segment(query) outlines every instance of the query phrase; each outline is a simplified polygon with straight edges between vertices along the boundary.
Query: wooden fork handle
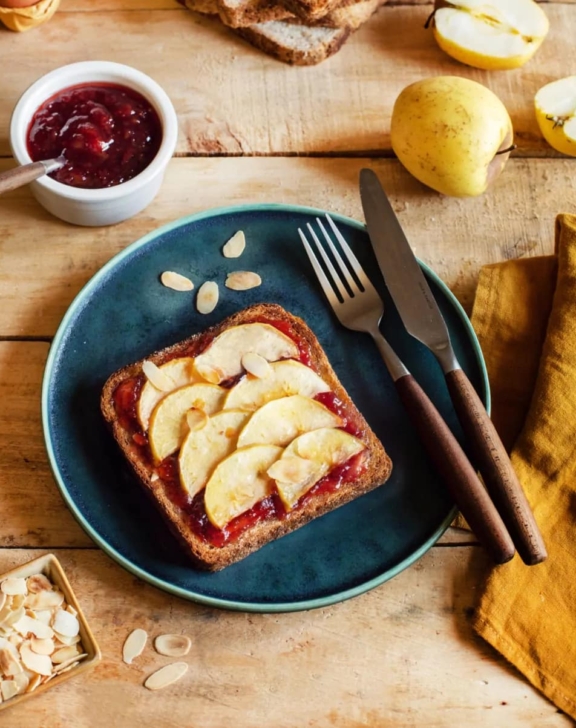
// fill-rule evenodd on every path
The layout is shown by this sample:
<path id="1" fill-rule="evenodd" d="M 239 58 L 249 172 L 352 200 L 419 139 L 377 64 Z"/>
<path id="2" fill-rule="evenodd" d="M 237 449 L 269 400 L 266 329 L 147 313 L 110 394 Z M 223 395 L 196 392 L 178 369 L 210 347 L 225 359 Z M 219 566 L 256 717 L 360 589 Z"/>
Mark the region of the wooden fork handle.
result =
<path id="1" fill-rule="evenodd" d="M 14 168 L 0 174 L 0 194 L 12 190 L 29 183 L 37 179 L 47 173 L 46 166 L 41 162 L 36 162 Z"/>
<path id="2" fill-rule="evenodd" d="M 407 413 L 421 440 L 431 461 L 475 534 L 497 564 L 505 563 L 514 557 L 515 549 L 512 540 L 497 510 L 462 448 L 434 405 L 411 374 L 398 378 L 395 382 L 398 393 Z"/>
<path id="3" fill-rule="evenodd" d="M 529 565 L 536 565 L 548 558 L 545 545 L 531 509 L 505 449 L 481 401 L 465 373 L 460 368 L 446 374 L 446 379 L 451 398 L 469 444 L 472 457 L 479 469 L 490 495 L 505 523 L 524 562 Z"/>

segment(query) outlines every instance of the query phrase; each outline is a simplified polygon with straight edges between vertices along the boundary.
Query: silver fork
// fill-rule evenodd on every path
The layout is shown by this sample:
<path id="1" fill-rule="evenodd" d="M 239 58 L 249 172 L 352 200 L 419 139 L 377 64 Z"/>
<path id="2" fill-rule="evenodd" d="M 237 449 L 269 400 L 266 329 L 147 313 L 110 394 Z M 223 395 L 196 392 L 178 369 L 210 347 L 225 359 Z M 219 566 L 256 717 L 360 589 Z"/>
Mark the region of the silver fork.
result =
<path id="1" fill-rule="evenodd" d="M 384 304 L 353 252 L 329 215 L 325 217 L 340 247 L 336 247 L 321 219 L 315 218 L 333 258 L 333 264 L 311 224 L 307 225 L 309 233 L 332 281 L 328 276 L 302 229 L 297 229 L 320 284 L 334 312 L 342 325 L 349 329 L 369 334 L 374 341 L 394 382 L 401 401 L 432 462 L 461 511 L 478 538 L 490 552 L 496 563 L 504 563 L 513 557 L 515 550 L 510 536 L 497 510 L 460 445 L 434 405 L 381 333 L 379 327 L 384 311 Z"/>

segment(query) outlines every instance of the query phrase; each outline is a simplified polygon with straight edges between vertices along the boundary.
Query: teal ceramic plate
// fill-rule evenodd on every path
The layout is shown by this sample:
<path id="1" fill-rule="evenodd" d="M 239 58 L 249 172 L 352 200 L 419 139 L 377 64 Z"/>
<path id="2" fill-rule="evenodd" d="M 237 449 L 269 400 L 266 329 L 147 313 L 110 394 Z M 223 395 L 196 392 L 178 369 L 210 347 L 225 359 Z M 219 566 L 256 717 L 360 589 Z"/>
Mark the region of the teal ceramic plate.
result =
<path id="1" fill-rule="evenodd" d="M 314 209 L 273 205 L 256 205 L 214 210 L 175 221 L 132 244 L 103 267 L 83 289 L 67 311 L 51 348 L 44 379 L 42 401 L 45 441 L 56 481 L 66 502 L 81 525 L 106 553 L 139 577 L 174 594 L 209 605 L 249 611 L 291 611 L 328 605 L 365 592 L 393 577 L 425 553 L 444 532 L 454 515 L 453 503 L 432 470 L 400 404 L 387 372 L 370 337 L 343 329 L 332 314 L 315 279 L 296 230 L 323 212 Z M 261 301 L 278 303 L 307 321 L 324 348 L 338 376 L 389 452 L 394 464 L 393 475 L 384 486 L 274 542 L 239 563 L 213 575 L 192 569 L 158 514 L 128 473 L 98 411 L 101 387 L 111 372 L 204 328 L 247 305 Z M 382 330 L 461 438 L 440 370 L 427 350 L 406 334 L 382 281 L 363 224 L 334 214 L 337 223 L 384 298 L 387 310 Z M 483 358 L 470 323 L 454 297 L 435 274 L 423 266 L 448 324 L 459 360 L 486 404 L 489 396 Z M 211 316 L 196 314 L 193 293 L 176 293 L 160 285 L 159 274 L 171 269 L 192 277 L 197 287 L 206 279 L 220 282 L 221 300 Z M 262 287 L 245 292 L 232 292 L 223 286 L 226 272 L 239 269 L 256 271 L 263 277 Z M 223 244 L 237 229 L 246 232 L 247 248 L 239 260 L 225 259 L 220 252 Z"/>

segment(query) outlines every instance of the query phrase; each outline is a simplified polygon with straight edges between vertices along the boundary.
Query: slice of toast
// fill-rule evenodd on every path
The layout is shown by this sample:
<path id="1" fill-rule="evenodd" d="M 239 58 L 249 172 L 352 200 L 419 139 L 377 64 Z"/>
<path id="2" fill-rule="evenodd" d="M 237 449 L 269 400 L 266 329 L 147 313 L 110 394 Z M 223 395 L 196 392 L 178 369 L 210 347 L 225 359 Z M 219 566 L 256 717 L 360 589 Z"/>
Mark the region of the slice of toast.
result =
<path id="1" fill-rule="evenodd" d="M 228 13 L 224 4 L 233 0 L 186 0 L 186 5 L 190 10 L 207 15 L 218 16 L 222 23 L 232 28 L 246 27 L 276 20 L 282 20 L 298 25 L 304 25 L 355 30 L 368 20 L 371 16 L 386 0 L 360 0 L 350 5 L 342 4 L 317 20 L 305 23 L 298 17 L 276 4 L 272 5 L 269 1 L 263 2 L 259 0 L 240 0 L 235 2 L 235 12 L 233 16 Z"/>
<path id="2" fill-rule="evenodd" d="M 353 423 L 355 436 L 364 447 L 358 458 L 359 466 L 351 468 L 349 476 L 335 488 L 321 488 L 304 497 L 288 514 L 273 511 L 258 519 L 233 538 L 221 540 L 207 539 L 190 519 L 189 503 L 185 503 L 183 488 L 178 494 L 174 489 L 174 481 L 169 482 L 165 461 L 156 465 L 147 447 L 145 438 L 135 419 L 131 420 L 121 406 L 120 392 L 138 391 L 144 381 L 143 360 L 127 366 L 112 374 L 104 386 L 101 399 L 101 409 L 115 439 L 141 485 L 157 507 L 195 564 L 204 569 L 219 570 L 241 559 L 268 543 L 304 525 L 310 521 L 368 492 L 386 481 L 391 471 L 391 462 L 382 445 L 355 406 L 339 381 L 315 336 L 303 321 L 274 304 L 257 304 L 235 314 L 210 329 L 149 356 L 148 360 L 159 366 L 180 357 L 195 357 L 208 350 L 215 337 L 233 327 L 253 323 L 269 323 L 297 343 L 300 353 L 305 353 L 307 366 L 322 379 L 329 397 L 334 397 L 346 422 Z M 195 496 L 194 504 L 203 503 L 203 490 Z"/>

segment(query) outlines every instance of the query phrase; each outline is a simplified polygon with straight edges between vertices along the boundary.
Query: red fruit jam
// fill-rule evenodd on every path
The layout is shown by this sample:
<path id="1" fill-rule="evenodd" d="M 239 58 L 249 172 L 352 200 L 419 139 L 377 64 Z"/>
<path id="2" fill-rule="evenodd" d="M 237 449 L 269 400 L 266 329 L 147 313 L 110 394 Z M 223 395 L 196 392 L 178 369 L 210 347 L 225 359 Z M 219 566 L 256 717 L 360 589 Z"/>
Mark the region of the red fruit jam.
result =
<path id="1" fill-rule="evenodd" d="M 116 186 L 133 178 L 145 169 L 157 154 L 162 138 L 161 122 L 154 108 L 141 94 L 127 87 L 106 83 L 92 83 L 74 86 L 63 90 L 46 101 L 34 114 L 27 135 L 27 148 L 33 161 L 55 158 L 63 154 L 67 161 L 66 165 L 50 175 L 54 179 L 69 186 L 92 189 Z"/>
<path id="2" fill-rule="evenodd" d="M 297 516 L 299 509 L 319 495 L 337 491 L 343 484 L 357 479 L 366 465 L 363 451 L 332 470 L 306 493 L 290 512 L 286 511 L 276 491 L 228 523 L 224 529 L 218 529 L 209 520 L 205 509 L 203 490 L 191 499 L 181 485 L 177 456 L 169 456 L 156 467 L 157 479 L 153 485 L 182 511 L 195 533 L 205 542 L 218 547 L 235 540 L 245 531 L 260 522 L 272 519 L 287 520 Z M 122 427 L 132 435 L 133 447 L 144 460 L 151 464 L 152 458 L 146 434 L 142 432 L 137 418 L 136 407 L 145 378 L 140 375 L 124 380 L 116 389 L 113 396 L 115 409 Z M 362 421 L 350 407 L 332 392 L 319 393 L 315 399 L 343 419 L 342 428 L 351 434 L 362 439 L 365 433 Z M 299 349 L 299 361 L 311 367 L 310 349 L 307 341 L 298 336 L 287 322 L 261 318 L 253 321 L 272 325 L 294 340 Z M 213 336 L 207 333 L 185 350 L 181 350 L 166 357 L 162 363 L 179 356 L 197 356 L 211 343 Z M 220 384 L 228 389 L 237 382 L 236 378 Z"/>

